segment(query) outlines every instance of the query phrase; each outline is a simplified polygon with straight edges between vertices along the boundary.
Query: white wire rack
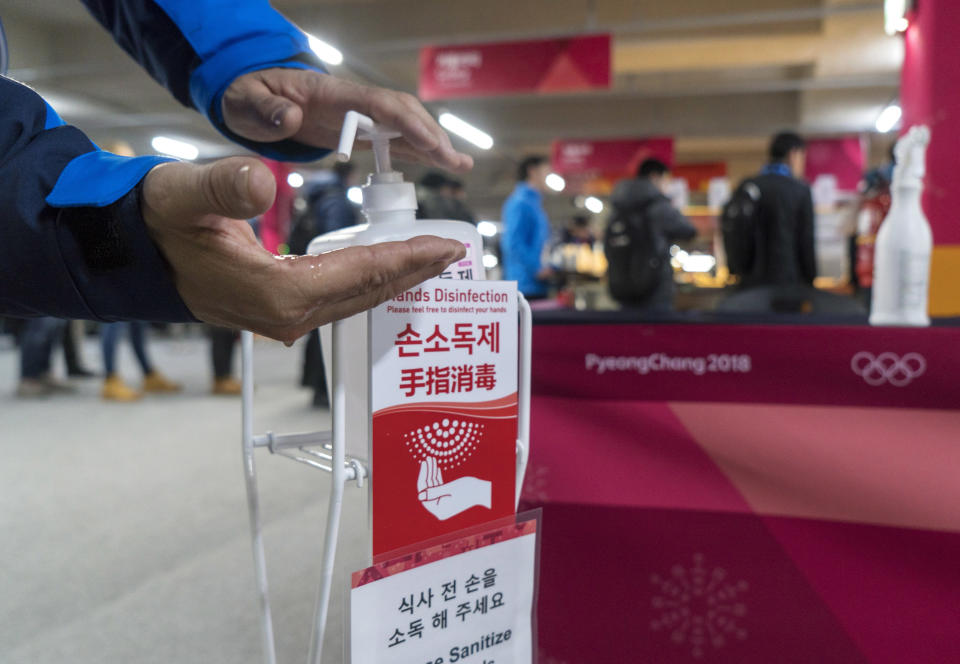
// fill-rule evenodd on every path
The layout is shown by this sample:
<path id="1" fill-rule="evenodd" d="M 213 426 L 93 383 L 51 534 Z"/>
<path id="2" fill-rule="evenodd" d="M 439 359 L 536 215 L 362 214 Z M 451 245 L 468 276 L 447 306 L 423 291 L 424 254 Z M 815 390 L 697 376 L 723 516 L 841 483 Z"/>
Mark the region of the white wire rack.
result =
<path id="1" fill-rule="evenodd" d="M 333 576 L 345 487 L 351 481 L 361 489 L 369 476 L 368 461 L 345 453 L 347 439 L 345 373 L 348 369 L 344 351 L 347 347 L 343 322 L 333 322 L 332 327 L 331 409 L 331 430 L 306 433 L 253 433 L 253 334 L 242 332 L 242 447 L 252 549 L 260 611 L 263 660 L 266 664 L 277 664 L 273 627 L 260 514 L 255 452 L 259 448 L 331 474 L 330 496 L 324 541 L 321 577 L 316 596 L 307 664 L 320 664 L 333 584 Z M 519 500 L 529 454 L 532 317 L 529 303 L 518 293 L 519 324 L 518 393 L 518 429 L 516 445 L 516 478 L 515 497 Z"/>

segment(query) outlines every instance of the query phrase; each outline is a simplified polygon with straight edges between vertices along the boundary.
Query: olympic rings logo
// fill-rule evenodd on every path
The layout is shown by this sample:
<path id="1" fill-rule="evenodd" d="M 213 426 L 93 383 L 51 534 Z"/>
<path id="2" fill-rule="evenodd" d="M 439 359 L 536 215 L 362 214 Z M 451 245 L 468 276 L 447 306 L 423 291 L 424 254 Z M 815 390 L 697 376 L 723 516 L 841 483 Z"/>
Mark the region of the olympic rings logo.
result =
<path id="1" fill-rule="evenodd" d="M 924 373 L 927 365 L 925 358 L 921 355 L 914 352 L 908 353 L 901 357 L 891 352 L 884 352 L 877 356 L 867 352 L 863 351 L 854 355 L 851 361 L 851 368 L 855 374 L 862 377 L 866 383 L 872 386 L 878 386 L 887 383 L 899 387 L 904 387 Z"/>

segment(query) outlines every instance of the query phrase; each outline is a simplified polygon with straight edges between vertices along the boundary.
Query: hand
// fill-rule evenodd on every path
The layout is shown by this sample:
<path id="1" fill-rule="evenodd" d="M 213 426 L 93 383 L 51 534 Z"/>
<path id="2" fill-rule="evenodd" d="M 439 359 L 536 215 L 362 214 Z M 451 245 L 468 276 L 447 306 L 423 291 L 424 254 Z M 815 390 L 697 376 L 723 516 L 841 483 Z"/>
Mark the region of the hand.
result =
<path id="1" fill-rule="evenodd" d="M 258 159 L 235 157 L 202 166 L 176 162 L 161 164 L 150 171 L 143 184 L 142 211 L 149 233 L 173 269 L 176 287 L 188 308 L 199 319 L 216 325 L 249 330 L 289 343 L 318 326 L 366 310 L 436 275 L 466 254 L 463 246 L 457 241 L 423 235 L 406 241 L 343 249 L 318 256 L 277 257 L 262 248 L 246 220 L 267 210 L 275 197 L 275 181 L 269 170 Z"/>
<path id="2" fill-rule="evenodd" d="M 391 153 L 399 158 L 457 171 L 468 171 L 473 165 L 472 158 L 455 150 L 446 134 L 416 97 L 409 94 L 361 84 L 314 71 L 280 68 L 273 68 L 252 72 L 238 77 L 227 89 L 222 100 L 223 117 L 228 128 L 235 133 L 248 139 L 263 142 L 273 142 L 290 138 L 316 147 L 336 148 L 345 112 L 355 110 L 390 128 L 400 132 L 402 137 L 391 142 Z"/>
<path id="3" fill-rule="evenodd" d="M 429 457 L 421 462 L 417 485 L 419 499 L 424 507 L 440 520 L 445 520 L 463 512 L 474 506 L 482 506 L 489 509 L 491 505 L 491 482 L 472 477 L 461 477 L 445 484 L 435 458 Z"/>

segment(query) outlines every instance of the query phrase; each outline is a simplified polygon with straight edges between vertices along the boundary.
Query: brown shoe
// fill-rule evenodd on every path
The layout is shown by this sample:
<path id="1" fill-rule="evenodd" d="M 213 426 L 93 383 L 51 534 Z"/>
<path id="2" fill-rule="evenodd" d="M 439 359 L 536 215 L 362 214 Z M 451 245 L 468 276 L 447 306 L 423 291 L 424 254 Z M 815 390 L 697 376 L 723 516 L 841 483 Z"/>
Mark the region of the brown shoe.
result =
<path id="1" fill-rule="evenodd" d="M 53 388 L 40 379 L 34 378 L 22 378 L 19 383 L 16 392 L 16 397 L 26 399 L 47 397 L 54 392 Z"/>
<path id="2" fill-rule="evenodd" d="M 101 393 L 103 400 L 122 402 L 132 402 L 140 399 L 142 395 L 138 392 L 126 384 L 120 376 L 116 374 L 109 374 L 105 379 Z"/>
<path id="3" fill-rule="evenodd" d="M 175 393 L 181 391 L 182 387 L 181 385 L 170 380 L 158 371 L 154 371 L 144 376 L 143 385 L 143 391 L 151 393 Z"/>
<path id="4" fill-rule="evenodd" d="M 215 395 L 236 396 L 241 395 L 242 391 L 242 383 L 231 376 L 220 378 L 215 378 L 211 392 Z"/>

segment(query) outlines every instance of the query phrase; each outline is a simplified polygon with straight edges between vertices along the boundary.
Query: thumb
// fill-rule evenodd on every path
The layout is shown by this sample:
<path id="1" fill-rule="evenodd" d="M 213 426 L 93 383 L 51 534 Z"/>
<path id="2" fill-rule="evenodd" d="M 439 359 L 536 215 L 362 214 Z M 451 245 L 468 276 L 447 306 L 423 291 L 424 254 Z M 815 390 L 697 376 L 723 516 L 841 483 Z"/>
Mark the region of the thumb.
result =
<path id="1" fill-rule="evenodd" d="M 222 110 L 225 123 L 233 132 L 247 139 L 263 142 L 275 142 L 289 138 L 299 131 L 303 118 L 303 112 L 299 105 L 287 97 L 275 94 L 263 79 L 259 71 L 239 77 L 225 92 L 222 101 Z M 289 78 L 289 74 L 283 73 L 275 76 L 281 83 Z"/>
<path id="2" fill-rule="evenodd" d="M 269 169 L 259 160 L 252 158 L 235 157 L 221 160 L 205 165 L 198 165 L 173 162 L 159 165 L 150 172 L 144 184 L 144 198 L 146 204 L 154 213 L 171 216 L 176 219 L 187 219 L 210 214 L 236 219 L 248 219 L 263 213 L 272 205 L 276 190 L 275 179 Z"/>

